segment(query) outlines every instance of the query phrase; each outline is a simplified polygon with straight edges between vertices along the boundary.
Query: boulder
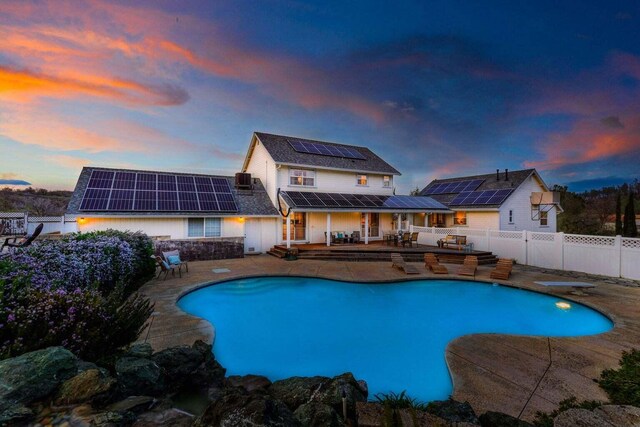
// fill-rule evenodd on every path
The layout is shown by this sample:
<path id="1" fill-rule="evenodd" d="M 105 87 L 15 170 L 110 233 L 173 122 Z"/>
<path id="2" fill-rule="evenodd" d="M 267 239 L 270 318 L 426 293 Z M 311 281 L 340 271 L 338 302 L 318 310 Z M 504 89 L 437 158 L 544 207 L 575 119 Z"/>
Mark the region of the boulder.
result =
<path id="1" fill-rule="evenodd" d="M 309 427 L 339 427 L 344 425 L 341 418 L 335 410 L 331 406 L 321 403 L 312 402 L 301 405 L 295 410 L 294 415 L 300 422 L 302 426 Z"/>
<path id="2" fill-rule="evenodd" d="M 71 404 L 92 401 L 108 394 L 115 388 L 116 381 L 104 372 L 98 369 L 89 369 L 78 374 L 63 383 L 59 389 L 56 401 L 59 404 Z"/>
<path id="3" fill-rule="evenodd" d="M 91 426 L 100 427 L 126 426 L 130 425 L 134 422 L 136 418 L 135 414 L 128 412 L 112 412 L 108 411 L 95 414 L 91 420 Z"/>
<path id="4" fill-rule="evenodd" d="M 27 421 L 28 421 L 34 417 L 32 410 L 20 404 L 5 404 L 4 408 L 0 409 L 0 426 L 11 425 L 26 425 Z"/>
<path id="5" fill-rule="evenodd" d="M 156 395 L 162 392 L 164 388 L 164 380 L 161 368 L 153 361 L 149 359 L 126 356 L 117 360 L 115 366 L 118 382 L 122 392 L 126 395 Z"/>
<path id="6" fill-rule="evenodd" d="M 180 346 L 166 349 L 156 353 L 150 358 L 163 369 L 167 383 L 177 387 L 181 386 L 188 382 L 193 374 L 205 361 L 205 356 L 198 350 L 189 346 Z"/>
<path id="7" fill-rule="evenodd" d="M 628 405 L 603 405 L 594 410 L 595 413 L 609 420 L 610 423 L 616 426 L 625 427 L 636 427 L 640 426 L 640 408 Z"/>
<path id="8" fill-rule="evenodd" d="M 586 409 L 572 408 L 560 413 L 554 420 L 554 427 L 620 427 L 612 424 L 604 417 L 600 414 Z"/>
<path id="9" fill-rule="evenodd" d="M 270 380 L 264 376 L 254 375 L 246 375 L 244 376 L 231 376 L 227 377 L 227 385 L 234 387 L 239 387 L 243 388 L 246 392 L 252 392 L 256 390 L 265 390 L 272 384 Z"/>
<path id="10" fill-rule="evenodd" d="M 209 405 L 203 414 L 195 421 L 194 426 L 211 426 L 240 427 L 249 426 L 300 427 L 300 423 L 285 404 L 265 394 L 248 394 L 239 389 L 226 389 L 222 397 Z"/>
<path id="11" fill-rule="evenodd" d="M 0 412 L 17 404 L 28 404 L 47 396 L 54 392 L 62 382 L 74 376 L 77 372 L 77 365 L 78 361 L 75 355 L 62 347 L 50 347 L 45 349 L 27 353 L 16 357 L 0 361 Z"/>
<path id="12" fill-rule="evenodd" d="M 467 402 L 459 402 L 452 399 L 450 399 L 443 401 L 434 401 L 429 403 L 426 411 L 449 422 L 456 423 L 465 422 L 478 425 L 479 421 L 471 405 Z"/>
<path id="13" fill-rule="evenodd" d="M 133 344 L 126 353 L 125 356 L 144 358 L 149 358 L 152 356 L 153 352 L 152 346 L 148 343 L 140 343 L 136 344 Z"/>
<path id="14" fill-rule="evenodd" d="M 331 378 L 317 376 L 315 377 L 293 377 L 282 380 L 275 381 L 268 389 L 268 393 L 275 398 L 283 402 L 294 412 L 302 404 L 311 402 L 311 396 L 319 390 L 323 384 L 327 383 Z"/>
<path id="15" fill-rule="evenodd" d="M 191 426 L 194 419 L 193 415 L 175 408 L 170 408 L 161 411 L 147 412 L 139 415 L 136 421 L 133 425 L 133 427 L 187 427 Z"/>
<path id="16" fill-rule="evenodd" d="M 136 413 L 140 413 L 148 411 L 157 404 L 157 400 L 152 397 L 148 396 L 130 396 L 122 400 L 114 403 L 110 405 L 106 408 L 108 412 L 117 412 L 122 413 L 127 412 Z"/>
<path id="17" fill-rule="evenodd" d="M 480 425 L 483 427 L 533 427 L 533 425 L 529 423 L 504 413 L 488 411 L 480 416 L 479 419 Z"/>
<path id="18" fill-rule="evenodd" d="M 223 387 L 226 373 L 226 369 L 223 367 L 216 361 L 212 351 L 212 345 L 206 343 L 198 339 L 193 345 L 192 348 L 198 351 L 203 356 L 204 362 L 191 374 L 190 385 L 200 388 L 208 388 L 212 386 Z"/>

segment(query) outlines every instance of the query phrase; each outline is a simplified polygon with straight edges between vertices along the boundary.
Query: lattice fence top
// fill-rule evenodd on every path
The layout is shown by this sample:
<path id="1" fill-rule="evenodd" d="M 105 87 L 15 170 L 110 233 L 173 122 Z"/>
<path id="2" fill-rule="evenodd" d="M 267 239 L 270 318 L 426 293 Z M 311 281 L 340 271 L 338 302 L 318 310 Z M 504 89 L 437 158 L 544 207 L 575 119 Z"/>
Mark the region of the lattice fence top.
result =
<path id="1" fill-rule="evenodd" d="M 622 247 L 628 249 L 640 249 L 640 238 L 622 238 Z"/>
<path id="2" fill-rule="evenodd" d="M 28 222 L 30 223 L 51 222 L 59 222 L 63 221 L 64 216 L 29 216 L 28 218 Z"/>
<path id="3" fill-rule="evenodd" d="M 490 234 L 491 237 L 496 237 L 506 239 L 522 239 L 523 237 L 523 232 L 521 231 L 491 231 Z"/>
<path id="4" fill-rule="evenodd" d="M 417 226 L 413 226 L 414 233 L 415 232 L 420 232 L 431 233 L 432 231 L 432 229 L 428 227 Z"/>
<path id="5" fill-rule="evenodd" d="M 556 237 L 555 233 L 533 232 L 531 232 L 529 238 L 530 236 L 530 240 L 537 241 L 541 241 L 554 242 Z"/>
<path id="6" fill-rule="evenodd" d="M 0 212 L 0 219 L 22 219 L 25 217 L 25 213 L 21 212 Z"/>
<path id="7" fill-rule="evenodd" d="M 615 237 L 599 236 L 577 235 L 569 234 L 565 234 L 564 239 L 564 243 L 575 244 L 589 245 L 598 246 L 607 246 L 611 247 L 615 246 Z"/>
<path id="8" fill-rule="evenodd" d="M 474 229 L 460 229 L 460 234 L 471 236 L 482 236 L 482 237 L 486 236 L 486 230 Z"/>
<path id="9" fill-rule="evenodd" d="M 457 234 L 456 230 L 452 228 L 435 228 L 435 234 L 442 235 L 453 235 Z"/>

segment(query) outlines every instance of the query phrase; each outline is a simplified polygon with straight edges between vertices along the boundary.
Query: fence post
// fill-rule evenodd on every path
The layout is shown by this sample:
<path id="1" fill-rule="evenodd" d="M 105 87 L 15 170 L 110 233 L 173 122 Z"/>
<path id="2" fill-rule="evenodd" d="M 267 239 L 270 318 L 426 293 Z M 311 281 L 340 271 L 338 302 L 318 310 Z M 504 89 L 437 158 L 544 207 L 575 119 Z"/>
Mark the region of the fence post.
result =
<path id="1" fill-rule="evenodd" d="M 412 228 L 414 227 L 413 224 L 411 224 L 410 223 L 409 230 L 412 234 L 414 229 Z"/>
<path id="2" fill-rule="evenodd" d="M 621 235 L 617 235 L 615 236 L 615 240 L 616 256 L 618 257 L 617 268 L 618 273 L 618 277 L 622 277 L 622 237 Z"/>
<path id="3" fill-rule="evenodd" d="M 487 243 L 487 251 L 491 251 L 491 241 L 490 230 L 488 227 L 486 230 L 485 228 Z"/>
<path id="4" fill-rule="evenodd" d="M 524 265 L 529 265 L 528 257 L 529 249 L 529 231 L 525 230 L 523 230 L 522 236 L 522 240 L 524 244 Z"/>
<path id="5" fill-rule="evenodd" d="M 559 247 L 560 252 L 559 256 L 560 260 L 560 264 L 561 270 L 564 270 L 564 240 L 565 242 L 564 236 L 565 232 L 560 232 L 555 234 L 559 237 L 559 244 L 557 244 L 557 247 Z"/>

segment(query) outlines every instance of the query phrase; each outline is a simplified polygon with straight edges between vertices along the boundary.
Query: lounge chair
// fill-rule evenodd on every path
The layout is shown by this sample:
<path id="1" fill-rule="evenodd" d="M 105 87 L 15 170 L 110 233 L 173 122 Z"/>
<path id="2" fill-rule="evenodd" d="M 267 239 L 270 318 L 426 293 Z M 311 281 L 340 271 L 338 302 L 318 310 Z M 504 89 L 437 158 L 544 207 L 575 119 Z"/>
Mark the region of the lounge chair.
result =
<path id="1" fill-rule="evenodd" d="M 158 272 L 155 279 L 158 279 L 164 272 L 164 280 L 166 280 L 169 272 L 171 272 L 172 276 L 175 276 L 175 270 L 177 269 L 181 278 L 181 271 L 180 266 L 176 265 L 171 265 L 169 264 L 159 256 L 153 256 L 152 254 L 151 258 L 155 259 Z"/>
<path id="2" fill-rule="evenodd" d="M 475 276 L 478 265 L 478 261 L 477 256 L 472 256 L 470 255 L 465 257 L 463 264 L 458 270 L 457 273 L 459 275 Z"/>
<path id="3" fill-rule="evenodd" d="M 448 274 L 448 269 L 444 266 L 440 264 L 435 254 L 431 253 L 425 253 L 424 258 L 425 262 L 425 266 L 429 268 L 433 273 L 438 274 Z"/>
<path id="4" fill-rule="evenodd" d="M 187 273 L 189 270 L 187 261 L 183 261 L 180 257 L 180 252 L 177 250 L 170 251 L 162 252 L 164 259 L 167 263 L 171 265 L 175 265 L 179 266 L 180 271 L 184 265 Z"/>
<path id="5" fill-rule="evenodd" d="M 415 266 L 407 264 L 399 253 L 392 253 L 391 256 L 392 263 L 392 267 L 398 268 L 402 270 L 407 274 L 418 274 L 419 272 Z"/>
<path id="6" fill-rule="evenodd" d="M 511 259 L 498 259 L 496 267 L 490 274 L 490 278 L 494 279 L 507 280 L 511 274 L 512 268 L 513 263 Z"/>
<path id="7" fill-rule="evenodd" d="M 19 237 L 12 237 L 6 238 L 4 244 L 0 248 L 0 254 L 6 246 L 10 251 L 16 249 L 28 247 L 39 235 L 43 231 L 44 224 L 40 223 L 35 229 L 31 235 L 24 237 L 21 241 L 17 241 Z"/>

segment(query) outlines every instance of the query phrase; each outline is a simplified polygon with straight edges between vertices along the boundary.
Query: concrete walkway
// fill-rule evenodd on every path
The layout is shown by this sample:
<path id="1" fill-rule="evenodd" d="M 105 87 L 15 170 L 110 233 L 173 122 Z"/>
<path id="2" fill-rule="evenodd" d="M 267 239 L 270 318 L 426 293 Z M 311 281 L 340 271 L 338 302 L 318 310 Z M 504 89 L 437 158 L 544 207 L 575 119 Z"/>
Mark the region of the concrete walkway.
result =
<path id="1" fill-rule="evenodd" d="M 640 288 L 596 281 L 597 287 L 588 291 L 588 296 L 576 296 L 569 294 L 570 289 L 547 289 L 532 282 L 570 280 L 564 276 L 515 267 L 510 282 L 489 280 L 490 267 L 480 266 L 476 280 L 498 282 L 575 300 L 598 309 L 612 318 L 616 325 L 610 332 L 594 336 L 575 338 L 548 338 L 486 334 L 460 337 L 449 344 L 446 354 L 454 384 L 453 399 L 470 402 L 478 414 L 488 410 L 499 411 L 531 420 L 537 411 L 552 411 L 560 401 L 571 396 L 581 399 L 606 400 L 607 396 L 593 380 L 598 378 L 603 369 L 616 367 L 622 351 L 640 346 Z M 191 344 L 197 339 L 212 341 L 215 331 L 208 322 L 184 313 L 175 304 L 182 294 L 208 283 L 253 275 L 298 275 L 352 281 L 392 281 L 405 279 L 442 278 L 427 271 L 422 264 L 415 263 L 421 274 L 409 276 L 391 266 L 391 262 L 342 262 L 309 260 L 287 261 L 264 255 L 240 259 L 196 262 L 190 263 L 190 271 L 181 278 L 170 278 L 165 281 L 153 279 L 140 290 L 156 304 L 150 326 L 139 340 L 148 342 L 157 350 L 176 345 Z M 229 272 L 216 274 L 211 271 L 215 268 L 228 268 Z M 449 272 L 455 272 L 459 266 L 448 264 Z M 449 274 L 449 278 L 470 279 Z M 580 277 L 580 281 L 591 281 L 587 278 Z"/>

